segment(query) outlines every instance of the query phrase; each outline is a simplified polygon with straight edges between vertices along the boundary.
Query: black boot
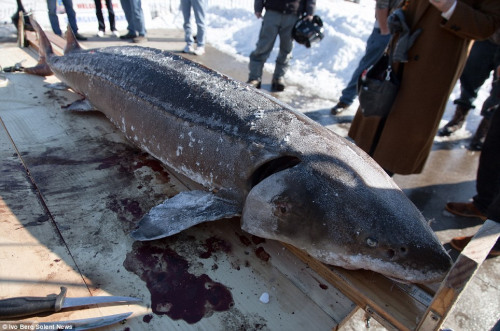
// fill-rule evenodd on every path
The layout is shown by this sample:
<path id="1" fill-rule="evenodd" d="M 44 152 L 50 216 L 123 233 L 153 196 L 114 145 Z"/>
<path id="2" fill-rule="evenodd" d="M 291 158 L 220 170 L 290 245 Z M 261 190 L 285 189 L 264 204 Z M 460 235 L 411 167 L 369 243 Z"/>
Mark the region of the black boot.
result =
<path id="1" fill-rule="evenodd" d="M 455 113 L 453 117 L 443 128 L 439 130 L 438 135 L 439 136 L 448 136 L 457 131 L 462 127 L 465 122 L 466 117 L 471 107 L 466 106 L 459 104 L 458 104 L 456 108 Z"/>
<path id="2" fill-rule="evenodd" d="M 474 136 L 473 137 L 469 146 L 469 150 L 475 151 L 479 151 L 481 150 L 490 125 L 490 121 L 488 118 L 484 117 L 483 118 L 478 127 Z"/>
<path id="3" fill-rule="evenodd" d="M 336 115 L 342 112 L 350 106 L 350 104 L 347 104 L 341 101 L 339 101 L 335 106 L 331 108 L 331 111 L 330 111 L 332 115 Z"/>
<path id="4" fill-rule="evenodd" d="M 272 81 L 271 87 L 271 91 L 275 92 L 279 92 L 284 91 L 285 87 L 286 87 L 285 82 L 283 78 L 273 78 Z"/>

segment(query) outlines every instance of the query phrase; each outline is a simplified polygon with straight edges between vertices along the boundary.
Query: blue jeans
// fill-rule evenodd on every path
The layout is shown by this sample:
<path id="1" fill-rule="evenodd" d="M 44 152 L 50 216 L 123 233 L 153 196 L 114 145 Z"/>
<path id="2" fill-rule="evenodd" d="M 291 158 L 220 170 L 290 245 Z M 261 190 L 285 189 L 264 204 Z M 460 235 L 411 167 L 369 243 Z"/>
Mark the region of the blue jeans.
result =
<path id="1" fill-rule="evenodd" d="M 145 26 L 141 0 L 120 0 L 122 8 L 124 12 L 128 25 L 127 30 L 132 34 L 144 36 L 146 35 L 146 31 Z"/>
<path id="2" fill-rule="evenodd" d="M 274 46 L 277 37 L 279 34 L 280 42 L 279 53 L 276 60 L 275 70 L 273 75 L 273 79 L 278 79 L 284 76 L 289 66 L 289 62 L 291 58 L 293 47 L 292 30 L 295 23 L 298 19 L 298 16 L 291 14 L 283 14 L 276 11 L 266 10 L 263 20 L 256 48 L 250 55 L 249 71 L 249 80 L 261 80 L 263 67 L 269 56 Z"/>
<path id="3" fill-rule="evenodd" d="M 50 22 L 53 32 L 58 35 L 62 35 L 62 32 L 60 28 L 59 22 L 56 11 L 56 6 L 57 0 L 47 0 L 47 4 Z M 76 14 L 73 8 L 72 0 L 62 0 L 68 19 L 70 25 L 73 32 L 77 33 L 78 29 L 76 21 Z"/>
<path id="4" fill-rule="evenodd" d="M 193 45 L 194 39 L 192 33 L 191 25 L 190 21 L 191 13 L 191 9 L 192 7 L 194 12 L 197 28 L 197 32 L 196 36 L 197 40 L 197 46 L 202 48 L 205 44 L 205 35 L 206 31 L 205 20 L 205 16 L 206 0 L 181 0 L 181 7 L 184 19 L 184 23 L 183 26 L 185 34 L 185 40 L 188 45 Z"/>
<path id="5" fill-rule="evenodd" d="M 357 95 L 357 85 L 358 79 L 363 71 L 375 63 L 383 53 L 391 37 L 390 33 L 386 35 L 380 35 L 380 28 L 374 28 L 366 43 L 365 54 L 360 61 L 349 82 L 346 87 L 342 90 L 342 94 L 339 101 L 348 105 L 352 104 Z"/>
<path id="6" fill-rule="evenodd" d="M 480 88 L 489 77 L 492 71 L 496 72 L 495 70 L 498 65 L 500 65 L 500 46 L 495 44 L 488 40 L 482 41 L 475 41 L 469 55 L 465 66 L 460 78 L 460 83 L 461 93 L 459 98 L 454 102 L 469 108 L 473 108 L 473 103 L 477 97 L 477 94 Z"/>
<path id="7" fill-rule="evenodd" d="M 121 5 L 125 15 L 128 25 L 127 27 L 128 33 L 132 34 L 136 34 L 136 31 L 134 27 L 132 16 L 132 8 L 130 0 L 120 0 Z"/>

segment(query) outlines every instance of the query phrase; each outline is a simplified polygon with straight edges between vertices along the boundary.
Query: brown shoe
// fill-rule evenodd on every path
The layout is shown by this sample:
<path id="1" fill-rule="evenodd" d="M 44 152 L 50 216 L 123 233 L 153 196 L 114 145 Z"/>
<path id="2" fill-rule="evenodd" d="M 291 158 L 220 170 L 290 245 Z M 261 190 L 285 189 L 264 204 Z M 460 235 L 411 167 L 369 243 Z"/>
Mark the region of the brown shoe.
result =
<path id="1" fill-rule="evenodd" d="M 465 237 L 457 237 L 451 239 L 450 244 L 456 251 L 462 252 L 464 248 L 468 245 L 472 238 L 472 236 L 467 236 Z M 499 245 L 498 244 L 493 247 L 489 253 L 489 256 L 500 256 L 500 250 L 499 250 L 495 247 Z"/>
<path id="2" fill-rule="evenodd" d="M 132 42 L 135 43 L 140 43 L 147 42 L 148 40 L 145 35 L 140 35 L 132 39 Z"/>
<path id="3" fill-rule="evenodd" d="M 455 202 L 451 202 L 446 204 L 445 209 L 449 212 L 455 215 L 459 216 L 475 218 L 479 218 L 484 221 L 487 219 L 487 216 L 482 213 L 482 212 L 478 210 L 472 202 L 465 203 Z"/>
<path id="4" fill-rule="evenodd" d="M 247 81 L 247 85 L 248 84 L 256 88 L 256 89 L 260 89 L 261 87 L 261 81 L 256 79 L 250 79 Z"/>
<path id="5" fill-rule="evenodd" d="M 458 237 L 452 238 L 451 242 L 450 240 L 450 245 L 456 250 L 460 252 L 464 251 L 463 250 L 471 240 L 472 238 L 472 236 L 466 236 L 464 237 Z"/>

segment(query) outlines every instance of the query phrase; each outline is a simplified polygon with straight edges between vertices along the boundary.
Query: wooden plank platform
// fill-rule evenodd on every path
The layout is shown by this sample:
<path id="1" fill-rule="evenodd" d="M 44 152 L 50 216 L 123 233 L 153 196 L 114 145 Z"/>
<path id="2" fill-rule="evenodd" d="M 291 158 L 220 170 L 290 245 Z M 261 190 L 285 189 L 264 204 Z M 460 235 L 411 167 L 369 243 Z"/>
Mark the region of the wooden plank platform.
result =
<path id="1" fill-rule="evenodd" d="M 77 287 L 86 289 L 90 295 L 112 294 L 139 296 L 145 304 L 122 307 L 104 307 L 103 312 L 123 312 L 126 307 L 135 313 L 125 327 L 145 326 L 154 329 L 262 329 L 279 330 L 292 328 L 337 329 L 359 306 L 388 329 L 407 330 L 437 330 L 498 237 L 500 226 L 492 222 L 487 222 L 459 259 L 444 282 L 433 286 L 403 285 L 370 271 L 351 271 L 324 265 L 294 247 L 252 237 L 241 230 L 237 219 L 200 225 L 171 238 L 149 243 L 134 243 L 128 235 L 139 216 L 164 199 L 180 191 L 193 188 L 197 185 L 171 172 L 149 156 L 137 150 L 99 113 L 75 114 L 59 109 L 79 97 L 69 92 L 40 88 L 44 84 L 39 77 L 21 78 L 20 74 L 11 78 L 24 92 L 29 91 L 33 100 L 8 89 L 0 89 L 0 97 L 12 97 L 15 106 L 0 106 L 0 117 L 5 135 L 12 144 L 5 153 L 20 156 L 12 162 L 22 164 L 25 169 L 16 175 L 30 174 L 29 181 L 35 189 L 35 197 L 51 221 L 56 240 L 67 250 L 68 256 L 62 260 L 83 280 Z M 183 276 L 193 280 L 210 279 L 209 284 L 222 290 L 219 305 L 227 304 L 227 290 L 231 293 L 232 300 L 228 310 L 216 311 L 213 306 L 206 311 L 190 307 L 197 317 L 189 315 L 174 318 L 165 313 L 187 303 L 179 301 L 173 304 L 157 298 L 172 295 L 165 289 L 176 280 L 167 267 L 172 264 L 183 267 Z M 57 36 L 49 35 L 57 53 L 62 53 L 64 41 Z M 23 51 L 9 48 L 11 66 L 23 56 Z M 272 299 L 267 305 L 257 300 L 263 292 L 269 293 Z M 51 241 L 42 241 L 40 246 L 52 252 Z M 30 228 L 19 224 L 17 230 L 31 235 Z M 35 46 L 34 35 L 27 33 L 27 40 Z M 8 217 L 15 220 L 22 212 L 11 213 Z M 22 282 L 14 295 L 26 290 Z M 45 284 L 43 271 L 36 283 Z M 35 55 L 25 48 L 24 55 Z M 91 309 L 82 313 L 96 314 Z M 53 77 L 46 82 L 57 82 Z M 71 317 L 81 312 L 73 311 Z M 151 264 L 151 255 L 156 263 Z M 9 243 L 10 235 L 4 239 Z"/>
<path id="2" fill-rule="evenodd" d="M 143 243 L 134 242 L 129 234 L 140 216 L 165 199 L 187 188 L 151 157 L 133 147 L 101 113 L 74 113 L 61 108 L 78 99 L 78 95 L 69 91 L 54 90 L 46 85 L 58 82 L 54 77 L 44 78 L 18 73 L 7 74 L 10 83 L 0 89 L 0 117 L 1 161 L 0 254 L 2 264 L 13 267 L 0 269 L 0 294 L 1 298 L 25 295 L 45 295 L 59 292 L 59 285 L 69 286 L 68 296 L 119 295 L 139 297 L 144 301 L 137 305 L 120 305 L 68 311 L 46 316 L 36 316 L 37 321 L 76 319 L 129 311 L 134 313 L 125 324 L 108 329 L 201 330 L 226 330 L 230 329 L 267 330 L 303 329 L 326 330 L 334 329 L 357 308 L 344 295 L 277 242 L 252 237 L 241 230 L 238 219 L 203 224 L 165 240 Z M 2 48 L 1 66 L 8 66 L 26 58 L 25 66 L 35 65 L 35 55 L 30 49 Z M 173 284 L 184 282 L 184 291 L 171 292 Z M 265 291 L 271 297 L 268 304 L 263 303 L 258 299 Z M 209 296 L 209 301 L 188 300 L 193 292 L 196 297 Z"/>

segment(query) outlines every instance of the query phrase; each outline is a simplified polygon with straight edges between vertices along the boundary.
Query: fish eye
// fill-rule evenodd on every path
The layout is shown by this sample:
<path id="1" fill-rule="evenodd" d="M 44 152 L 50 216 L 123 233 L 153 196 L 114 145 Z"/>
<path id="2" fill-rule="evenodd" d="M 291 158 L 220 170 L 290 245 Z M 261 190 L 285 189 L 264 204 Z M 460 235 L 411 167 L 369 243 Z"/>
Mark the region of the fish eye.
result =
<path id="1" fill-rule="evenodd" d="M 366 244 L 370 247 L 376 247 L 378 244 L 377 240 L 373 238 L 369 237 L 366 240 Z"/>
<path id="2" fill-rule="evenodd" d="M 275 201 L 275 214 L 279 214 L 282 215 L 287 214 L 289 209 L 286 200 L 277 200 L 279 201 Z"/>

